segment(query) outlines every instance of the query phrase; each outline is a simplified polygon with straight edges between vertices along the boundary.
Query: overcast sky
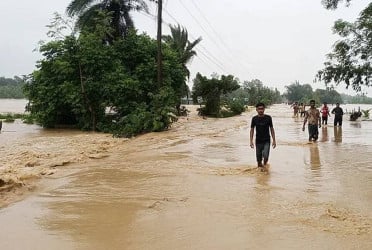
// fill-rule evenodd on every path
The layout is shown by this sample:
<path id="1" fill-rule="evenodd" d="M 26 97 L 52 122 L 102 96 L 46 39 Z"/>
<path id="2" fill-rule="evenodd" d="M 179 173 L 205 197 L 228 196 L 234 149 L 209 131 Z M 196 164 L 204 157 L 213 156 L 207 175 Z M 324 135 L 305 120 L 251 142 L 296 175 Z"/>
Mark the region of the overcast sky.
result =
<path id="1" fill-rule="evenodd" d="M 325 10 L 321 4 L 321 0 L 168 0 L 164 0 L 164 23 L 163 34 L 169 34 L 168 24 L 174 24 L 179 23 L 189 31 L 189 40 L 194 40 L 201 35 L 203 40 L 197 47 L 197 55 L 189 66 L 192 80 L 197 71 L 208 77 L 215 72 L 219 74 L 231 74 L 239 78 L 241 82 L 245 80 L 260 79 L 265 86 L 276 88 L 283 93 L 286 87 L 297 80 L 302 84 L 310 83 L 314 88 L 324 88 L 324 83 L 313 83 L 317 71 L 322 68 L 326 54 L 330 52 L 333 44 L 339 38 L 330 30 L 335 20 L 340 18 L 350 21 L 355 20 L 361 10 L 367 6 L 370 0 L 354 0 L 349 8 L 342 5 L 335 11 Z M 50 24 L 54 11 L 63 14 L 70 0 L 0 0 L 0 25 L 2 33 L 0 41 L 0 76 L 12 77 L 31 73 L 35 68 L 36 61 L 41 58 L 40 54 L 34 51 L 40 40 L 45 40 L 47 31 L 46 25 Z M 156 34 L 156 20 L 152 16 L 139 13 L 133 15 L 136 28 L 140 31 L 146 33 L 155 38 Z M 354 95 L 355 91 L 345 91 L 345 85 L 338 86 L 337 91 Z M 152 15 L 156 15 L 156 8 L 150 3 L 150 11 Z M 366 89 L 368 95 L 372 97 L 372 89 Z"/>

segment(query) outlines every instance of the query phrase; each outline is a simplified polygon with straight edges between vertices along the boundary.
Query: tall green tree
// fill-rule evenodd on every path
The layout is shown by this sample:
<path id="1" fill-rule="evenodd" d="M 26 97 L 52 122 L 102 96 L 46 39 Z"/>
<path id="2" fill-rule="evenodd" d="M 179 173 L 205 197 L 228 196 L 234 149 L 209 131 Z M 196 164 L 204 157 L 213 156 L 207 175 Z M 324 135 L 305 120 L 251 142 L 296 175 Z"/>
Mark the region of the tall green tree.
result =
<path id="1" fill-rule="evenodd" d="M 286 90 L 286 93 L 284 94 L 290 103 L 297 101 L 301 102 L 305 102 L 312 98 L 313 98 L 313 90 L 311 85 L 310 84 L 306 84 L 302 85 L 297 81 L 287 86 L 285 86 Z"/>
<path id="2" fill-rule="evenodd" d="M 186 28 L 182 27 L 178 24 L 177 26 L 170 25 L 171 35 L 163 36 L 163 40 L 174 50 L 179 54 L 179 60 L 187 74 L 188 79 L 190 76 L 190 72 L 187 67 L 187 64 L 191 61 L 193 57 L 197 55 L 196 50 L 195 52 L 194 48 L 197 44 L 201 42 L 202 38 L 200 37 L 190 43 L 188 36 L 188 32 Z"/>
<path id="3" fill-rule="evenodd" d="M 194 50 L 195 46 L 201 42 L 202 38 L 200 37 L 193 41 L 189 41 L 188 32 L 186 28 L 182 27 L 178 24 L 177 26 L 170 25 L 171 35 L 163 36 L 163 41 L 173 50 L 177 53 L 179 59 L 179 63 L 180 63 L 184 71 L 187 78 L 184 79 L 180 89 L 177 92 L 179 98 L 186 96 L 188 99 L 189 90 L 188 86 L 186 82 L 190 77 L 190 72 L 187 66 L 188 62 L 189 64 L 193 58 L 193 57 L 197 55 L 196 51 Z"/>
<path id="4" fill-rule="evenodd" d="M 314 93 L 314 99 L 318 100 L 320 104 L 326 102 L 330 104 L 340 103 L 344 102 L 343 101 L 341 96 L 336 90 L 329 88 L 325 89 L 316 89 Z"/>
<path id="5" fill-rule="evenodd" d="M 58 37 L 40 47 L 43 57 L 38 63 L 37 68 L 26 82 L 25 93 L 30 102 L 29 108 L 31 113 L 42 126 L 47 127 L 69 124 L 84 129 L 110 132 L 118 136 L 130 136 L 140 133 L 152 131 L 161 131 L 168 128 L 175 119 L 171 114 L 174 110 L 176 96 L 173 88 L 179 88 L 179 84 L 185 77 L 182 67 L 178 62 L 178 57 L 174 51 L 167 47 L 164 48 L 164 84 L 160 90 L 156 85 L 156 59 L 157 46 L 156 41 L 145 35 L 137 35 L 134 30 L 130 31 L 125 38 L 117 40 L 110 46 L 102 42 L 105 32 L 110 29 L 103 14 L 101 22 L 97 22 L 94 32 L 83 30 L 76 38 L 73 34 L 62 39 Z M 115 112 L 108 117 L 105 111 L 109 107 Z M 63 23 L 55 21 L 56 25 Z M 60 26 L 55 28 L 60 31 Z"/>
<path id="6" fill-rule="evenodd" d="M 258 102 L 262 102 L 266 104 L 264 105 L 270 105 L 274 103 L 278 103 L 281 102 L 280 92 L 277 89 L 273 90 L 263 85 L 262 81 L 258 79 L 254 79 L 250 81 L 244 81 L 241 89 L 246 93 L 246 98 L 248 98 L 248 104 L 251 105 L 256 105 Z"/>
<path id="7" fill-rule="evenodd" d="M 113 29 L 112 36 L 110 40 L 114 38 L 124 37 L 128 33 L 129 29 L 134 28 L 134 23 L 132 18 L 130 14 L 131 11 L 148 11 L 148 6 L 144 0 L 99 0 L 101 1 L 93 0 L 72 0 L 68 6 L 66 12 L 72 17 L 78 17 L 77 26 L 81 29 L 88 28 L 92 28 L 92 23 L 97 15 L 98 11 L 104 11 L 108 12 L 111 16 L 110 25 Z"/>
<path id="8" fill-rule="evenodd" d="M 323 81 L 327 84 L 334 83 L 337 85 L 342 83 L 346 84 L 346 89 L 350 86 L 357 91 L 361 91 L 362 86 L 371 86 L 372 68 L 372 3 L 369 4 L 360 14 L 358 19 L 354 22 L 349 22 L 342 20 L 337 20 L 332 30 L 342 38 L 334 44 L 333 51 L 327 55 L 327 60 L 324 64 L 324 69 L 318 71 L 317 76 L 318 80 Z"/>
<path id="9" fill-rule="evenodd" d="M 231 75 L 226 75 L 228 76 L 223 75 L 219 78 L 213 77 L 209 80 L 207 77 L 203 76 L 199 73 L 195 76 L 192 94 L 195 103 L 197 99 L 200 95 L 202 97 L 205 103 L 205 109 L 204 111 L 206 115 L 214 116 L 219 117 L 221 109 L 221 96 L 229 93 L 239 88 L 240 88 L 239 82 L 235 77 Z"/>

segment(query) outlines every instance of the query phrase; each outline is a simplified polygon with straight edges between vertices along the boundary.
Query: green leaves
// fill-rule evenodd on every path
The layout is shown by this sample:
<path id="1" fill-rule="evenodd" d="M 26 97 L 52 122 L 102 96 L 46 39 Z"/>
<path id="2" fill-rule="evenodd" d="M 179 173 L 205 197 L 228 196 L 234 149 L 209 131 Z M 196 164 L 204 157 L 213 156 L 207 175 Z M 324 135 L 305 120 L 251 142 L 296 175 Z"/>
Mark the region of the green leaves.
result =
<path id="1" fill-rule="evenodd" d="M 71 125 L 86 130 L 98 130 L 112 133 L 117 136 L 131 136 L 145 132 L 166 130 L 176 120 L 174 108 L 178 101 L 186 76 L 177 52 L 173 50 L 168 46 L 164 46 L 163 58 L 164 72 L 164 79 L 163 88 L 158 89 L 156 82 L 156 41 L 145 35 L 138 35 L 133 31 L 128 33 L 125 38 L 119 39 L 110 44 L 105 41 L 104 24 L 105 16 L 101 16 L 102 22 L 97 20 L 103 29 L 83 30 L 77 38 L 73 35 L 66 36 L 62 39 L 56 39 L 39 47 L 43 54 L 43 59 L 39 61 L 37 68 L 26 82 L 25 92 L 31 103 L 30 110 L 38 123 L 45 127 L 55 127 L 61 125 Z M 110 115 L 105 112 L 111 110 Z"/>
<path id="2" fill-rule="evenodd" d="M 142 0 L 102 0 L 98 1 L 88 0 L 72 0 L 67 8 L 67 12 L 70 16 L 74 16 L 78 17 L 77 23 L 80 30 L 88 30 L 91 32 L 96 30 L 95 20 L 98 18 L 99 19 L 100 12 L 103 12 L 110 17 L 108 23 L 112 31 L 107 34 L 107 41 L 111 43 L 115 40 L 126 36 L 130 29 L 134 29 L 134 24 L 130 14 L 131 11 L 139 11 L 143 10 L 148 12 L 148 8 L 146 2 Z"/>
<path id="3" fill-rule="evenodd" d="M 339 3 L 344 1 L 342 0 L 322 0 L 322 3 L 325 8 L 329 9 L 333 9 L 333 10 L 337 8 Z M 347 7 L 350 4 L 351 0 L 345 0 Z"/>
<path id="4" fill-rule="evenodd" d="M 208 79 L 207 77 L 203 77 L 199 72 L 194 80 L 193 91 L 192 95 L 195 103 L 196 103 L 197 97 L 201 96 L 205 102 L 205 108 L 204 110 L 206 115 L 218 117 L 220 116 L 221 104 L 221 98 L 222 94 L 226 94 L 240 88 L 239 82 L 236 78 L 231 75 L 225 76 L 223 75 L 219 78 L 221 79 L 215 78 Z"/>
<path id="5" fill-rule="evenodd" d="M 346 89 L 350 86 L 357 91 L 361 91 L 362 86 L 371 86 L 372 66 L 372 2 L 361 13 L 358 19 L 353 23 L 341 20 L 337 20 L 333 28 L 334 32 L 338 34 L 342 39 L 338 41 L 334 44 L 333 51 L 327 55 L 328 60 L 324 64 L 324 69 L 318 71 L 316 80 L 323 81 L 327 84 L 335 83 L 337 85 L 342 83 L 346 84 Z"/>

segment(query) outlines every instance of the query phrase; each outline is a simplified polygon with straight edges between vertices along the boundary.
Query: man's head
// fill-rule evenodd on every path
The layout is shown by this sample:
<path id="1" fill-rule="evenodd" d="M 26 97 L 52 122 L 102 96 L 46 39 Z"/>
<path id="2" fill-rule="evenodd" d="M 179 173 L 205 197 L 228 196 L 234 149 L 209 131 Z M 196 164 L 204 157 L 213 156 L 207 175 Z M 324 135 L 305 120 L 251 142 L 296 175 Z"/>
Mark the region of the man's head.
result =
<path id="1" fill-rule="evenodd" d="M 313 108 L 315 107 L 315 100 L 310 100 L 310 107 Z"/>
<path id="2" fill-rule="evenodd" d="M 340 104 L 338 103 L 336 103 L 336 105 L 338 108 Z"/>
<path id="3" fill-rule="evenodd" d="M 327 102 L 324 102 L 323 105 L 326 106 L 327 106 Z"/>
<path id="4" fill-rule="evenodd" d="M 256 110 L 258 114 L 259 115 L 263 115 L 264 113 L 265 108 L 265 104 L 261 102 L 259 103 L 257 103 L 256 106 Z"/>

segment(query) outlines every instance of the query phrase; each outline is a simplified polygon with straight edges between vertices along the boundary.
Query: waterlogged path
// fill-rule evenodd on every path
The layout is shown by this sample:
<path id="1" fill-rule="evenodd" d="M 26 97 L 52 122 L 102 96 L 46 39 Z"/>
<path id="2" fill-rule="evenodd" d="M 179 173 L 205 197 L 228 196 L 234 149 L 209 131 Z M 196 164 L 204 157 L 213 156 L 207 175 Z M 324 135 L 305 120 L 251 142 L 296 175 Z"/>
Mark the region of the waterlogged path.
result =
<path id="1" fill-rule="evenodd" d="M 191 113 L 189 119 L 183 118 L 168 132 L 146 134 L 130 140 L 112 138 L 108 135 L 63 131 L 35 131 L 11 142 L 12 148 L 0 147 L 0 152 L 7 165 L 9 178 L 21 178 L 24 182 L 44 171 L 42 181 L 36 184 L 33 194 L 0 210 L 1 231 L 0 249 L 342 249 L 369 249 L 372 244 L 372 122 L 345 122 L 342 129 L 330 126 L 320 129 L 320 142 L 313 144 L 307 144 L 307 132 L 301 132 L 302 118 L 292 118 L 291 108 L 285 105 L 276 105 L 265 112 L 273 116 L 278 146 L 271 153 L 269 173 L 257 172 L 254 151 L 249 148 L 249 123 L 254 112 L 246 112 L 242 116 L 225 119 L 203 119 Z"/>

